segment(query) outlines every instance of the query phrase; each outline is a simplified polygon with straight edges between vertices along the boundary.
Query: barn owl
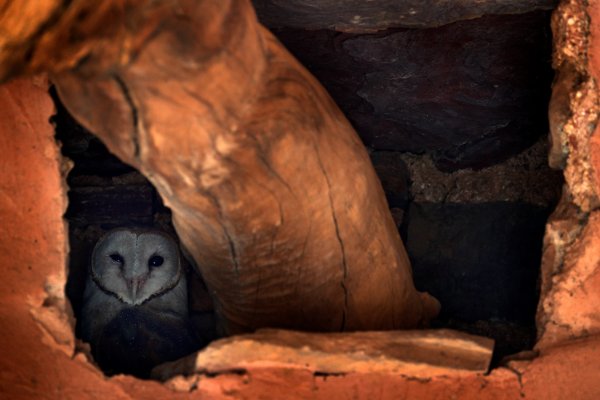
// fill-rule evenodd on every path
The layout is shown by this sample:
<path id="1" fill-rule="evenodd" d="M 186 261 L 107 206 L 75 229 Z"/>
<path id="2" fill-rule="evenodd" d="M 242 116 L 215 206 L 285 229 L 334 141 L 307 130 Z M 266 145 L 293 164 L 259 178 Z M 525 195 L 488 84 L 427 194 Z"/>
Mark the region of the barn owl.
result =
<path id="1" fill-rule="evenodd" d="M 188 303 L 186 277 L 181 265 L 179 248 L 172 238 L 159 231 L 117 229 L 107 233 L 97 243 L 93 251 L 84 294 L 80 325 L 82 339 L 90 343 L 94 359 L 107 374 L 124 373 L 147 377 L 153 367 L 161 363 L 179 358 L 194 351 L 199 347 L 188 318 Z"/>

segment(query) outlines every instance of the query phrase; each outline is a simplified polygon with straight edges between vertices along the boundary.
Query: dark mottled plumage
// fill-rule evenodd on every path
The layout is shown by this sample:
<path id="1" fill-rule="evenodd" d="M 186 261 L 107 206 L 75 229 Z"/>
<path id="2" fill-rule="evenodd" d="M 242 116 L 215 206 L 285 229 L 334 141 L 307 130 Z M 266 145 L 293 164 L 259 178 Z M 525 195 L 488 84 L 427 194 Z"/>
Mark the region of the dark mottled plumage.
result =
<path id="1" fill-rule="evenodd" d="M 197 349 L 197 341 L 193 336 L 188 322 L 175 316 L 158 315 L 140 307 L 132 307 L 121 310 L 105 327 L 99 341 L 96 345 L 93 352 L 94 357 L 103 370 L 109 374 L 116 373 L 126 373 L 143 377 L 147 377 L 153 367 L 163 362 L 177 359 L 190 353 Z"/>

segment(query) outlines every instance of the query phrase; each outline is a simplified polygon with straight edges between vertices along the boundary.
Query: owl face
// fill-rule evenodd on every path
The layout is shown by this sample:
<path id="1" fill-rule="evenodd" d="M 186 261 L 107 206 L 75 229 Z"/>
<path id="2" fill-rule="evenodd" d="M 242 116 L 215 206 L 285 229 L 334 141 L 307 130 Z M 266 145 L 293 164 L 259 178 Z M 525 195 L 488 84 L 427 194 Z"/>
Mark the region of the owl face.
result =
<path id="1" fill-rule="evenodd" d="M 139 305 L 153 297 L 161 294 L 175 287 L 181 278 L 182 273 L 178 246 L 170 237 L 158 231 L 139 231 L 124 229 L 117 229 L 109 232 L 100 239 L 93 250 L 91 268 L 91 276 L 94 282 L 104 291 L 115 296 L 123 302 L 132 305 Z"/>

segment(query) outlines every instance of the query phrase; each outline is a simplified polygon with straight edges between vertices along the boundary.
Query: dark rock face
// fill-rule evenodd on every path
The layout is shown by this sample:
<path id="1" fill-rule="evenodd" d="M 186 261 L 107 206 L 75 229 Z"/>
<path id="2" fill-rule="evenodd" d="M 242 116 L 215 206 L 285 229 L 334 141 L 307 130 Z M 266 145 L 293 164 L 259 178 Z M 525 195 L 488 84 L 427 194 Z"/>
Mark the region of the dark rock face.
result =
<path id="1" fill-rule="evenodd" d="M 547 132 L 547 108 L 551 79 L 550 64 L 549 14 L 544 11 L 521 15 L 489 16 L 430 29 L 395 29 L 367 35 L 342 34 L 329 31 L 277 30 L 276 34 L 288 48 L 326 87 L 356 128 L 366 145 L 378 150 L 392 150 L 417 153 L 430 152 L 438 167 L 446 171 L 469 167 L 479 168 L 499 162 L 531 145 L 542 134 Z"/>
<path id="2" fill-rule="evenodd" d="M 406 245 L 412 261 L 415 283 L 419 290 L 426 290 L 438 298 L 443 306 L 441 317 L 473 322 L 479 320 L 508 320 L 523 324 L 532 324 L 538 297 L 537 285 L 545 221 L 550 213 L 549 209 L 525 204 L 504 202 L 498 203 L 464 204 L 412 203 L 405 218 L 406 234 Z"/>
<path id="3" fill-rule="evenodd" d="M 339 31 L 358 32 L 374 31 L 394 27 L 422 28 L 439 26 L 461 20 L 471 19 L 490 14 L 518 14 L 540 9 L 551 9 L 557 4 L 558 0 L 523 0 L 510 2 L 503 0 L 370 0 L 253 0 L 260 21 L 270 28 L 285 27 L 300 29 L 330 29 Z"/>
<path id="4" fill-rule="evenodd" d="M 153 188 L 147 184 L 140 184 L 136 185 L 125 185 L 87 186 L 72 187 L 69 194 L 70 206 L 66 217 L 73 222 L 84 222 L 94 221 L 95 223 L 118 224 L 119 220 L 115 221 L 115 215 L 120 215 L 129 223 L 148 225 L 152 223 L 154 198 Z"/>

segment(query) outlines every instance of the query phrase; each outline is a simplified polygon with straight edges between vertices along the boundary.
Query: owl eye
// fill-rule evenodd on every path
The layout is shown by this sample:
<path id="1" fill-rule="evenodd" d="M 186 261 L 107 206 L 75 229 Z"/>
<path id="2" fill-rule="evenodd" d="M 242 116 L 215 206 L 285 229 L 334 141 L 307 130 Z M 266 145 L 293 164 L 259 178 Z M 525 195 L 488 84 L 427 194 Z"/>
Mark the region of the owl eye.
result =
<path id="1" fill-rule="evenodd" d="M 151 256 L 148 262 L 148 265 L 152 267 L 157 267 L 161 266 L 164 262 L 164 258 L 163 257 L 158 255 Z"/>
<path id="2" fill-rule="evenodd" d="M 117 264 L 122 265 L 124 264 L 124 260 L 122 256 L 121 255 L 117 253 L 114 253 L 109 255 L 113 263 Z"/>

